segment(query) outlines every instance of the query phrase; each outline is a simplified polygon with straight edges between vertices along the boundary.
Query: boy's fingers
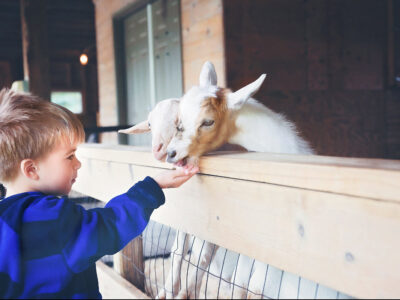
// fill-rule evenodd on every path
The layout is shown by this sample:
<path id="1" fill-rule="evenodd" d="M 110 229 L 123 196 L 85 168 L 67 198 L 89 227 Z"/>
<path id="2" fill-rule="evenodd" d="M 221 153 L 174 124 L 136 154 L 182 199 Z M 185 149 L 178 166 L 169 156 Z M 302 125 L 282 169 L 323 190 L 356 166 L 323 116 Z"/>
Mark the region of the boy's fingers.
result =
<path id="1" fill-rule="evenodd" d="M 177 177 L 184 176 L 185 174 L 185 170 L 183 168 L 179 168 L 173 171 L 174 172 L 173 176 L 174 178 Z"/>
<path id="2" fill-rule="evenodd" d="M 174 177 L 174 184 L 173 182 L 174 187 L 177 187 L 181 185 L 188 180 L 198 172 L 198 168 L 196 168 L 195 171 L 191 171 L 189 174 L 184 174 L 178 175 Z"/>
<path id="3" fill-rule="evenodd" d="M 184 171 L 184 176 L 192 176 L 198 172 L 199 170 L 197 166 L 196 168 L 186 169 Z"/>
<path id="4" fill-rule="evenodd" d="M 196 167 L 182 168 L 178 169 L 174 171 L 174 177 L 178 177 L 190 175 L 193 175 L 199 171 L 199 169 L 196 165 Z"/>
<path id="5" fill-rule="evenodd" d="M 174 187 L 178 187 L 184 183 L 191 178 L 194 174 L 189 175 L 177 177 L 175 178 L 174 183 Z"/>

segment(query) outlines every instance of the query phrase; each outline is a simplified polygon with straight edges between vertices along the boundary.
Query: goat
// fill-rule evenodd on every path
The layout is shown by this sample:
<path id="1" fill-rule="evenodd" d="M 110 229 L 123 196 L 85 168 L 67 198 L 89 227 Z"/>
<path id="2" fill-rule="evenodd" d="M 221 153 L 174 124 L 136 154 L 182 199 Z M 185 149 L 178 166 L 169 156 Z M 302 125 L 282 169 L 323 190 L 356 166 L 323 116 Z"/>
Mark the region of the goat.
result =
<path id="1" fill-rule="evenodd" d="M 152 110 L 148 115 L 147 119 L 127 129 L 119 130 L 119 133 L 130 134 L 139 134 L 151 131 L 152 135 L 152 153 L 157 160 L 164 161 L 166 157 L 166 150 L 169 143 L 172 138 L 176 133 L 176 120 L 178 116 L 179 99 L 175 98 L 171 98 L 160 101 Z M 180 273 L 182 269 L 182 264 L 184 256 L 188 252 L 190 244 L 194 250 L 193 258 L 201 256 L 196 250 L 202 247 L 202 240 L 196 239 L 180 231 L 175 235 L 175 240 L 173 244 L 175 248 L 171 249 L 171 267 L 164 289 L 159 293 L 158 298 L 173 298 L 181 290 L 180 285 Z M 220 253 L 224 250 L 217 247 L 214 252 L 218 252 L 210 268 L 215 269 L 214 273 L 220 273 L 223 257 Z M 222 276 L 226 281 L 230 280 L 231 275 L 235 267 L 232 264 L 226 263 Z M 233 145 L 224 145 L 218 150 L 243 150 L 243 148 Z M 215 246 L 206 242 L 204 249 L 205 253 L 212 253 Z M 208 257 L 206 254 L 201 257 L 207 257 L 206 265 L 208 266 L 212 257 Z M 227 255 L 229 261 L 236 261 L 237 259 L 229 259 L 232 254 L 230 251 Z M 187 295 L 182 290 L 179 297 L 184 297 Z M 199 283 L 196 295 L 199 295 L 200 283 Z"/>
<path id="2" fill-rule="evenodd" d="M 137 134 L 151 131 L 152 135 L 152 153 L 157 160 L 164 161 L 166 157 L 166 150 L 169 143 L 176 131 L 176 119 L 178 114 L 179 102 L 179 98 L 168 98 L 157 103 L 157 104 L 148 115 L 147 119 L 127 129 L 117 131 L 120 133 L 129 134 Z"/>
<path id="3" fill-rule="evenodd" d="M 185 165 L 190 162 L 195 164 L 200 156 L 226 143 L 237 144 L 250 151 L 287 153 L 300 154 L 313 154 L 313 151 L 307 142 L 298 135 L 295 125 L 280 114 L 273 111 L 250 97 L 260 89 L 266 75 L 262 75 L 254 82 L 233 93 L 229 89 L 217 88 L 216 83 L 216 75 L 214 67 L 210 62 L 205 62 L 200 75 L 200 85 L 192 87 L 181 99 L 179 106 L 178 132 L 171 141 L 167 149 L 167 161 L 179 165 Z"/>
<path id="4" fill-rule="evenodd" d="M 250 98 L 258 90 L 265 79 L 263 74 L 258 80 L 234 93 L 217 87 L 217 78 L 213 65 L 207 61 L 203 67 L 200 76 L 200 86 L 194 87 L 185 94 L 181 100 L 174 99 L 174 108 L 179 108 L 179 116 L 158 111 L 162 115 L 168 115 L 167 124 L 161 116 L 155 119 L 164 121 L 158 131 L 152 120 L 157 115 L 156 108 L 149 114 L 149 118 L 140 126 L 131 128 L 130 133 L 144 132 L 137 128 L 144 126 L 146 131 L 150 130 L 147 122 L 150 122 L 153 135 L 153 152 L 157 159 L 164 160 L 167 151 L 167 161 L 183 167 L 188 164 L 196 164 L 201 155 L 217 148 L 227 142 L 241 145 L 249 151 L 313 154 L 311 147 L 298 135 L 294 124 L 289 121 L 283 116 L 272 111 L 255 100 Z M 174 244 L 176 248 L 172 249 L 172 264 L 167 281 L 163 289 L 158 294 L 157 298 L 194 298 L 199 297 L 199 293 L 203 275 L 211 261 L 216 266 L 220 265 L 221 255 L 214 255 L 222 249 L 201 239 L 189 240 L 185 233 L 179 232 L 176 236 Z M 229 250 L 224 264 L 230 268 L 223 270 L 222 277 L 229 281 L 233 279 L 233 284 L 245 288 L 249 284 L 249 289 L 259 296 L 263 294 L 277 297 L 276 290 L 282 285 L 281 295 L 290 295 L 294 288 L 294 283 L 300 282 L 300 277 L 280 270 L 242 255 L 238 256 Z M 192 244 L 192 257 L 200 264 L 197 272 L 191 272 L 186 280 L 187 292 L 180 287 L 182 261 L 189 249 Z M 160 136 L 164 132 L 168 132 L 168 138 L 164 138 L 162 143 L 155 143 L 156 135 L 156 130 Z M 239 292 L 239 298 L 246 297 L 246 290 L 237 288 L 235 292 Z M 310 290 L 317 285 L 304 279 L 301 286 L 308 284 Z M 325 287 L 319 286 L 318 292 L 335 292 Z M 230 262 L 238 262 L 236 267 Z"/>
<path id="5" fill-rule="evenodd" d="M 127 129 L 119 130 L 118 133 L 131 134 L 139 134 L 149 132 L 151 131 L 152 135 L 152 152 L 155 158 L 160 161 L 165 161 L 167 155 L 166 150 L 169 143 L 176 133 L 176 124 L 178 116 L 179 104 L 180 98 L 170 98 L 158 102 L 149 114 L 147 119 Z M 218 148 L 219 151 L 243 151 L 245 150 L 242 146 L 227 143 Z"/>
<path id="6" fill-rule="evenodd" d="M 237 144 L 250 151 L 302 154 L 313 154 L 314 152 L 306 141 L 300 137 L 294 124 L 288 120 L 284 116 L 273 111 L 251 98 L 260 88 L 266 76 L 264 73 L 257 80 L 234 93 L 227 89 L 217 88 L 217 77 L 214 67 L 211 62 L 205 62 L 200 75 L 200 85 L 192 87 L 182 98 L 179 105 L 179 115 L 176 134 L 167 147 L 167 161 L 182 167 L 188 164 L 197 164 L 199 157 L 205 153 L 215 149 L 225 143 Z M 249 257 L 241 255 L 238 260 L 238 264 L 233 275 L 233 284 L 245 287 L 248 282 L 250 288 L 257 294 L 262 295 L 264 290 L 264 283 L 265 275 L 268 269 L 268 265 L 257 261 L 253 261 Z M 200 270 L 197 276 L 199 280 L 212 259 L 211 249 L 215 246 L 205 241 L 199 254 Z M 196 284 L 197 278 L 187 279 L 188 290 L 186 294 L 190 297 L 198 295 Z M 182 239 L 182 256 L 188 247 Z M 192 247 L 192 252 L 198 252 L 197 247 Z M 246 297 L 242 290 L 239 297 Z M 275 269 L 271 265 L 271 270 Z"/>

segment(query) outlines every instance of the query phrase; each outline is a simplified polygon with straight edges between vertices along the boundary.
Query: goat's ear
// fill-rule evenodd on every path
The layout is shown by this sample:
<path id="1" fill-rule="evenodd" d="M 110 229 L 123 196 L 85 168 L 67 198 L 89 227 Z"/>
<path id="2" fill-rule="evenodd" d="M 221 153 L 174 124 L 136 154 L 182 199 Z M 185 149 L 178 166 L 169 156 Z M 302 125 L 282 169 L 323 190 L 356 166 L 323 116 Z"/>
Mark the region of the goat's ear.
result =
<path id="1" fill-rule="evenodd" d="M 203 66 L 200 74 L 199 81 L 200 86 L 204 87 L 211 86 L 216 86 L 217 84 L 217 75 L 214 66 L 211 62 L 207 61 L 206 61 Z"/>
<path id="2" fill-rule="evenodd" d="M 236 110 L 240 109 L 246 101 L 258 91 L 264 81 L 266 77 L 266 74 L 262 74 L 257 80 L 246 86 L 235 92 L 228 95 L 227 103 L 229 109 Z"/>
<path id="3" fill-rule="evenodd" d="M 151 130 L 149 126 L 147 119 L 146 121 L 143 121 L 137 124 L 136 125 L 124 130 L 119 130 L 118 133 L 131 134 L 136 134 L 148 132 Z"/>

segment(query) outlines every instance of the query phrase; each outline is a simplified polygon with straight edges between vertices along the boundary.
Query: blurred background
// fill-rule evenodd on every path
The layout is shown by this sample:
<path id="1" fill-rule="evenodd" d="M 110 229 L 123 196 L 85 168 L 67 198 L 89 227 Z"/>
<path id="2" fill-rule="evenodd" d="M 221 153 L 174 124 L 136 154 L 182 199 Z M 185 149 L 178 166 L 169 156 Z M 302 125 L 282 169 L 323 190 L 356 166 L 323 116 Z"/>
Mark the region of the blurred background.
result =
<path id="1" fill-rule="evenodd" d="M 274 110 L 283 113 L 296 123 L 303 136 L 308 139 L 319 155 L 400 159 L 400 0 L 131 0 L 0 0 L 0 88 L 12 86 L 31 91 L 45 99 L 64 105 L 77 114 L 84 124 L 90 141 L 112 144 L 125 143 L 137 145 L 149 145 L 149 135 L 132 138 L 118 137 L 116 130 L 146 119 L 147 114 L 158 101 L 171 97 L 179 97 L 193 85 L 197 84 L 201 66 L 207 60 L 214 62 L 218 76 L 219 86 L 238 89 L 256 79 L 262 72 L 269 75 L 255 98 Z"/>

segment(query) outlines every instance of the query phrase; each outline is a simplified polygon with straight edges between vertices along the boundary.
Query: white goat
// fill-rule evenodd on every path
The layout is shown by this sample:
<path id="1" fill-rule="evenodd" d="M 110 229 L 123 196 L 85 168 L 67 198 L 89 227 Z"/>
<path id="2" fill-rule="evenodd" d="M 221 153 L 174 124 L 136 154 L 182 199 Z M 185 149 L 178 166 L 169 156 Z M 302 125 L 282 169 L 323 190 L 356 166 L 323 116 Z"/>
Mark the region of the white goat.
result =
<path id="1" fill-rule="evenodd" d="M 178 113 L 180 99 L 176 98 L 171 98 L 160 101 L 148 115 L 147 119 L 127 129 L 117 131 L 120 133 L 131 134 L 138 134 L 151 131 L 152 135 L 152 152 L 156 160 L 165 161 L 166 155 L 166 150 L 169 143 L 176 132 L 176 124 Z"/>
<path id="2" fill-rule="evenodd" d="M 250 97 L 258 91 L 266 76 L 265 74 L 254 82 L 233 93 L 229 89 L 217 88 L 217 77 L 214 67 L 210 62 L 205 62 L 200 75 L 200 85 L 192 87 L 181 99 L 179 107 L 178 131 L 167 147 L 167 161 L 180 166 L 197 163 L 200 156 L 226 143 L 237 144 L 250 151 L 287 153 L 298 154 L 313 154 L 313 150 L 305 140 L 299 136 L 294 124 L 281 115 L 273 111 Z M 269 294 L 273 297 L 296 294 L 300 289 L 300 277 L 277 269 L 268 265 L 241 255 L 234 274 L 232 278 L 234 285 L 246 287 L 258 296 Z M 200 280 L 205 270 L 212 259 L 213 244 L 205 242 L 201 250 L 194 246 L 191 250 L 199 256 L 200 270 L 192 280 L 188 279 L 187 295 L 190 297 L 198 295 L 195 281 Z M 233 296 L 242 298 L 246 296 L 246 290 L 238 289 L 240 293 Z M 188 247 L 182 239 L 182 256 Z M 330 289 L 320 286 L 321 291 L 325 291 L 329 294 Z M 274 294 L 279 289 L 283 294 Z M 269 267 L 268 280 L 266 276 Z M 282 286 L 284 280 L 287 284 Z M 304 278 L 303 282 L 308 282 Z"/>
<path id="3" fill-rule="evenodd" d="M 121 130 L 118 133 L 133 134 L 139 134 L 151 131 L 152 135 L 152 151 L 154 156 L 157 160 L 164 161 L 166 157 L 166 150 L 169 143 L 176 133 L 177 118 L 178 118 L 179 99 L 175 98 L 161 100 L 149 114 L 147 119 L 127 129 Z M 181 290 L 180 283 L 183 258 L 187 254 L 189 245 L 193 245 L 194 252 L 192 258 L 196 263 L 201 251 L 203 241 L 199 239 L 194 239 L 194 237 L 182 232 L 178 232 L 175 237 L 174 245 L 171 251 L 171 267 L 163 290 L 160 291 L 158 298 L 172 298 L 181 292 L 179 297 L 186 298 L 185 290 Z M 222 276 L 226 281 L 230 281 L 235 265 L 231 263 L 237 261 L 237 254 L 228 251 L 226 258 L 223 252 L 224 249 L 215 248 L 216 256 L 210 268 L 213 273 L 217 274 L 221 274 L 222 265 L 225 257 L 226 263 L 224 263 L 224 268 Z M 234 145 L 224 145 L 219 149 L 224 150 L 244 150 Z M 205 253 L 209 253 L 213 252 L 214 244 L 206 243 L 204 249 Z M 198 296 L 201 283 L 198 279 L 198 283 L 196 294 Z M 196 274 L 191 274 L 191 281 L 196 280 Z M 206 264 L 208 266 L 210 262 L 208 260 Z M 202 276 L 197 277 L 202 279 Z"/>
<path id="4" fill-rule="evenodd" d="M 205 62 L 200 75 L 200 85 L 192 87 L 181 99 L 179 109 L 178 133 L 171 141 L 167 149 L 167 161 L 180 165 L 184 165 L 189 162 L 195 163 L 201 155 L 214 149 L 225 143 L 238 144 L 250 151 L 288 153 L 299 154 L 313 154 L 312 150 L 306 141 L 298 135 L 295 125 L 282 115 L 272 111 L 251 97 L 261 86 L 266 76 L 265 73 L 254 82 L 233 93 L 229 89 L 217 88 L 216 83 L 216 75 L 213 65 L 209 62 Z"/>
<path id="5" fill-rule="evenodd" d="M 249 99 L 260 87 L 265 77 L 265 74 L 253 83 L 234 93 L 224 89 L 217 88 L 217 79 L 213 65 L 207 62 L 203 67 L 200 77 L 200 86 L 192 88 L 182 99 L 179 106 L 179 99 L 169 99 L 160 102 L 149 115 L 147 120 L 127 130 L 120 132 L 129 133 L 139 133 L 149 131 L 151 126 L 153 138 L 153 153 L 157 159 L 164 160 L 166 149 L 168 149 L 168 161 L 184 167 L 185 163 L 195 164 L 201 155 L 218 147 L 227 142 L 240 145 L 253 151 L 312 154 L 312 150 L 304 140 L 298 136 L 294 125 L 281 115 L 275 113 L 253 99 Z M 272 297 L 292 295 L 294 290 L 307 297 L 313 296 L 316 284 L 302 279 L 302 291 L 298 285 L 302 278 L 275 268 L 242 255 L 238 259 L 238 254 L 228 251 L 224 263 L 222 278 L 228 281 L 232 279 L 234 284 L 248 289 L 259 295 L 263 294 Z M 186 282 L 187 291 L 180 286 L 182 262 L 192 242 L 185 233 L 177 233 L 174 244 L 176 248 L 172 248 L 172 265 L 165 285 L 165 289 L 161 290 L 157 298 L 192 298 L 199 297 L 199 293 L 203 275 L 212 260 L 211 269 L 216 268 L 219 275 L 224 258 L 223 249 L 196 238 L 192 247 L 191 261 L 199 262 L 199 269 L 195 272 L 191 272 Z M 246 296 L 246 290 L 236 288 L 234 296 L 242 298 Z M 319 286 L 318 295 L 326 295 L 333 291 L 325 287 Z M 178 110 L 178 104 L 180 109 L 178 131 L 176 130 Z M 282 293 L 277 295 L 278 287 Z M 168 146 L 171 139 L 176 136 Z"/>

